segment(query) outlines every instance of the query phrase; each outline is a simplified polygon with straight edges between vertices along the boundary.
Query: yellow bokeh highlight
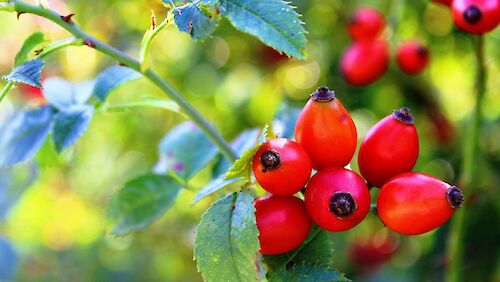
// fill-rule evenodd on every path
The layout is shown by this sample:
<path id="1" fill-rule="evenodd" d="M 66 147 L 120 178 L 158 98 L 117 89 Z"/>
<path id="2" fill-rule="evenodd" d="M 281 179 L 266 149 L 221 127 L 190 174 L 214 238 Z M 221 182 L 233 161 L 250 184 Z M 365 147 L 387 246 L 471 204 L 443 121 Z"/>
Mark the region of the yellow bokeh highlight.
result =
<path id="1" fill-rule="evenodd" d="M 12 240 L 18 244 L 28 247 L 34 247 L 42 245 L 55 250 L 61 250 L 69 248 L 75 245 L 88 245 L 99 239 L 103 236 L 103 227 L 102 216 L 97 209 L 81 198 L 66 187 L 61 186 L 62 182 L 51 180 L 53 181 L 45 181 L 31 188 L 26 192 L 21 200 L 11 213 L 8 219 L 7 232 Z"/>

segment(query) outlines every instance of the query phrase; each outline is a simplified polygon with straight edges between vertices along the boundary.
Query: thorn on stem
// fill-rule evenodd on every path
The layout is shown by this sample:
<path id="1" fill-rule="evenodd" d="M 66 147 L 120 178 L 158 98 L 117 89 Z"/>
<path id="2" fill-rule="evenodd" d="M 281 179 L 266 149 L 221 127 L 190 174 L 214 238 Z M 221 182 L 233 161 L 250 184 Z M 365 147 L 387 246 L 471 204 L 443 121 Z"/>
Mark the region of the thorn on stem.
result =
<path id="1" fill-rule="evenodd" d="M 72 13 L 71 14 L 64 16 L 60 15 L 62 16 L 60 16 L 63 21 L 67 23 L 72 24 L 74 23 L 72 19 L 72 17 L 76 14 Z"/>
<path id="2" fill-rule="evenodd" d="M 17 18 L 19 21 L 20 16 L 26 12 L 17 12 Z"/>
<path id="3" fill-rule="evenodd" d="M 86 39 L 83 43 L 83 44 L 88 46 L 92 48 L 95 48 L 96 46 L 96 44 L 92 41 L 90 39 Z"/>
<path id="4" fill-rule="evenodd" d="M 39 49 L 38 49 L 34 51 L 35 55 L 37 56 L 41 54 L 43 50 L 43 48 Z"/>
<path id="5" fill-rule="evenodd" d="M 156 23 L 156 19 L 155 15 L 154 10 L 151 10 L 152 14 L 151 15 L 151 29 L 154 30 L 155 30 L 157 22 Z"/>

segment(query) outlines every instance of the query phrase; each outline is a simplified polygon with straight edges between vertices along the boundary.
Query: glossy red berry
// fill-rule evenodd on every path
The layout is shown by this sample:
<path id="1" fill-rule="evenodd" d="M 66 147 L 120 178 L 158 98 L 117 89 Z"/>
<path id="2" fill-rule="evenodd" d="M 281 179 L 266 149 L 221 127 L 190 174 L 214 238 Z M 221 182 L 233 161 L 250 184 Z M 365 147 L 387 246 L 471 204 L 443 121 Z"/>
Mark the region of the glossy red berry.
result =
<path id="1" fill-rule="evenodd" d="M 278 195 L 292 195 L 304 188 L 310 177 L 312 169 L 310 158 L 301 145 L 291 140 L 283 138 L 279 138 L 264 142 L 256 153 L 253 159 L 253 169 L 257 182 L 268 192 Z"/>
<path id="2" fill-rule="evenodd" d="M 344 231 L 352 228 L 361 222 L 367 214 L 370 208 L 370 195 L 369 190 L 364 180 L 353 171 L 338 167 L 332 167 L 320 171 L 312 177 L 306 189 L 305 200 L 307 210 L 312 220 L 319 226 L 324 229 L 331 231 Z"/>
<path id="3" fill-rule="evenodd" d="M 414 75 L 419 73 L 424 70 L 428 63 L 429 62 L 430 54 L 427 48 L 417 41 L 407 41 L 400 45 L 397 51 L 396 61 L 400 69 L 405 73 Z"/>
<path id="4" fill-rule="evenodd" d="M 414 119 L 409 108 L 401 108 L 383 119 L 373 126 L 367 133 L 361 145 L 358 156 L 358 165 L 361 173 L 368 183 L 375 186 L 380 187 L 387 181 L 393 177 L 412 170 L 417 160 L 419 151 L 419 144 L 417 131 L 413 123 Z"/>
<path id="5" fill-rule="evenodd" d="M 434 2 L 449 6 L 451 6 L 452 2 L 452 0 L 431 0 Z"/>
<path id="6" fill-rule="evenodd" d="M 356 236 L 353 241 L 351 241 L 348 247 L 348 258 L 356 267 L 362 271 L 366 271 L 375 270 L 391 259 L 398 250 L 399 242 L 395 236 L 387 232 L 379 232 L 372 233 L 364 238 L 360 236 Z"/>
<path id="7" fill-rule="evenodd" d="M 382 188 L 378 196 L 377 205 L 377 210 L 380 217 L 384 224 L 390 229 L 401 234 L 412 235 L 421 234 L 437 228 L 446 222 L 453 214 L 456 208 L 460 207 L 463 201 L 463 194 L 458 188 L 429 175 L 412 172 L 407 172 L 396 177 L 387 182 Z"/>
<path id="8" fill-rule="evenodd" d="M 257 227 L 259 231 L 260 251 L 262 254 L 271 255 L 286 253 L 296 248 L 301 245 L 308 235 L 311 229 L 311 221 L 308 215 L 302 200 L 292 196 L 281 196 L 269 195 L 258 199 L 254 202 Z"/>
<path id="9" fill-rule="evenodd" d="M 340 65 L 341 71 L 344 78 L 348 83 L 354 86 L 365 86 L 373 82 L 378 79 L 384 74 L 388 67 L 389 60 L 389 56 L 387 43 L 381 40 L 375 41 L 363 41 L 354 43 L 347 48 L 342 55 Z"/>
<path id="10" fill-rule="evenodd" d="M 319 169 L 331 166 L 345 166 L 350 162 L 356 148 L 357 134 L 355 125 L 350 115 L 339 100 L 335 96 L 334 92 L 325 87 L 319 87 L 313 94 L 299 115 L 295 129 L 295 139 L 306 151 L 310 157 L 314 168 Z"/>
<path id="11" fill-rule="evenodd" d="M 500 0 L 454 0 L 452 3 L 452 13 L 455 24 L 461 29 L 469 33 L 478 34 L 482 34 L 490 31 L 496 28 L 500 21 Z"/>
<path id="12" fill-rule="evenodd" d="M 356 10 L 351 16 L 349 20 L 348 28 L 348 32 L 352 39 L 356 41 L 363 40 L 367 40 L 376 39 L 382 32 L 385 26 L 384 16 L 378 11 L 372 8 L 368 7 L 361 7 Z"/>

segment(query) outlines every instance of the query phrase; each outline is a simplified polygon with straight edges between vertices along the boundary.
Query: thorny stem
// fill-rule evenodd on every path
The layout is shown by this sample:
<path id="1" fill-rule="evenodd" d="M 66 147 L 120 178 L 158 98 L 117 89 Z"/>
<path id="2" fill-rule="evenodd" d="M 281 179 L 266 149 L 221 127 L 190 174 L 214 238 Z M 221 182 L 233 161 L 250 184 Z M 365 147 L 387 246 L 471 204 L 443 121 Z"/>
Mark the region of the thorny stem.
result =
<path id="1" fill-rule="evenodd" d="M 483 97 L 485 97 L 487 73 L 484 57 L 484 37 L 480 35 L 477 40 L 476 49 L 477 70 L 476 79 L 476 99 L 469 126 L 469 131 L 465 140 L 464 145 L 461 181 L 464 192 L 470 194 L 474 188 L 474 184 L 477 178 L 477 169 L 479 146 L 479 137 L 481 128 L 482 106 Z M 450 238 L 447 253 L 450 263 L 446 271 L 446 281 L 451 282 L 463 281 L 463 264 L 464 248 L 465 244 L 464 239 L 464 227 L 465 213 L 468 207 L 464 206 L 464 208 L 457 210 L 452 222 L 449 233 Z"/>
<path id="2" fill-rule="evenodd" d="M 65 22 L 61 15 L 52 10 L 39 6 L 32 5 L 18 0 L 11 1 L 15 11 L 20 14 L 25 13 L 37 15 L 47 19 L 53 22 L 71 33 L 75 38 L 83 40 L 85 45 L 89 46 L 106 55 L 116 60 L 120 63 L 139 72 L 157 86 L 168 96 L 182 108 L 186 114 L 207 136 L 219 149 L 224 156 L 233 163 L 237 157 L 229 145 L 215 128 L 177 91 L 167 82 L 160 77 L 157 73 L 150 69 L 142 69 L 140 62 L 117 49 L 100 41 L 88 34 L 73 22 Z"/>

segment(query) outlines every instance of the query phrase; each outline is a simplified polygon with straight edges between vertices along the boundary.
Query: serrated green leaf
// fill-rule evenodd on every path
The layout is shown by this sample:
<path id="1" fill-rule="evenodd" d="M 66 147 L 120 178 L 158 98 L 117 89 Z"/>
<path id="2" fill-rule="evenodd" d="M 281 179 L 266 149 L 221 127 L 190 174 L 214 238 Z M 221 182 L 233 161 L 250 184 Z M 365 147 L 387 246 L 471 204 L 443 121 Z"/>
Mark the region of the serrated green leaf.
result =
<path id="1" fill-rule="evenodd" d="M 248 179 L 251 174 L 252 168 L 252 161 L 255 154 L 259 148 L 259 145 L 257 145 L 252 148 L 247 149 L 241 156 L 238 160 L 236 160 L 232 167 L 230 169 L 226 174 L 225 179 L 240 178 L 240 177 Z"/>
<path id="2" fill-rule="evenodd" d="M 280 0 L 267 0 L 263 1 L 245 0 L 219 0 L 219 8 L 222 15 L 229 19 L 233 26 L 242 31 L 257 37 L 264 43 L 274 48 L 279 52 L 283 52 L 289 56 L 295 57 L 301 59 L 306 58 L 305 49 L 306 45 L 305 30 L 299 14 L 295 12 L 294 7 L 287 2 Z"/>
<path id="3" fill-rule="evenodd" d="M 163 174 L 173 171 L 182 178 L 187 181 L 203 168 L 216 156 L 218 149 L 198 127 L 191 122 L 185 122 L 175 127 L 166 134 L 161 141 L 159 147 L 160 160 L 156 165 L 154 171 Z"/>
<path id="4" fill-rule="evenodd" d="M 26 160 L 32 158 L 44 143 L 50 131 L 53 115 L 53 111 L 49 106 L 44 106 L 39 108 L 22 112 L 16 115 L 11 119 L 7 121 L 5 126 L 0 131 L 0 166 L 9 166 Z"/>
<path id="5" fill-rule="evenodd" d="M 310 233 L 304 242 L 297 249 L 285 254 L 273 256 L 264 256 L 264 260 L 269 269 L 269 272 L 276 272 L 295 265 L 299 265 L 304 263 L 314 265 L 328 267 L 332 267 L 334 255 L 333 240 L 333 233 L 324 230 L 315 225 L 314 225 Z"/>
<path id="6" fill-rule="evenodd" d="M 205 281 L 256 281 L 258 277 L 258 273 L 256 264 L 259 250 L 258 233 L 254 214 L 253 197 L 248 190 L 243 192 L 231 194 L 213 204 L 202 217 L 196 233 L 194 256 L 197 262 L 198 269 L 202 274 Z"/>
<path id="7" fill-rule="evenodd" d="M 37 87 L 42 88 L 41 79 L 41 73 L 44 66 L 44 61 L 40 60 L 32 60 L 27 62 L 26 62 L 21 65 L 17 67 L 8 75 L 1 77 L 5 80 L 17 83 L 22 83 L 33 86 Z"/>
<path id="8" fill-rule="evenodd" d="M 278 272 L 273 273 L 268 279 L 269 282 L 329 282 L 333 281 L 338 282 L 346 282 L 350 281 L 341 273 L 332 268 L 317 265 L 301 264 L 300 265 L 296 265 L 291 268 L 287 270 L 282 270 Z"/>
<path id="9" fill-rule="evenodd" d="M 188 4 L 177 8 L 173 11 L 175 22 L 179 29 L 179 30 L 190 34 L 194 39 L 199 40 L 203 40 L 209 37 L 214 31 L 218 22 L 218 18 L 213 16 L 209 16 L 205 15 L 198 5 L 197 3 L 190 3 Z"/>
<path id="10" fill-rule="evenodd" d="M 108 207 L 108 215 L 113 225 L 112 234 L 123 235 L 138 230 L 143 229 L 167 211 L 174 202 L 182 186 L 178 181 L 169 176 L 164 176 L 153 174 L 149 174 L 132 179 L 123 186 L 113 197 Z"/>
<path id="11" fill-rule="evenodd" d="M 36 32 L 32 34 L 24 41 L 22 46 L 16 55 L 14 65 L 16 67 L 24 63 L 28 60 L 28 56 L 29 54 L 36 46 L 45 42 L 44 35 L 42 32 Z"/>
<path id="12" fill-rule="evenodd" d="M 94 88 L 94 92 L 103 102 L 107 97 L 111 91 L 123 84 L 127 82 L 141 77 L 141 74 L 130 68 L 122 66 L 113 66 L 108 68 L 102 72 L 97 76 Z"/>
<path id="13" fill-rule="evenodd" d="M 309 235 L 300 247 L 290 252 L 282 255 L 272 256 L 264 256 L 264 261 L 268 268 L 268 280 L 271 281 L 325 281 L 350 281 L 344 275 L 333 268 L 334 251 L 332 238 L 334 234 L 324 230 L 314 225 Z"/>
<path id="14" fill-rule="evenodd" d="M 194 199 L 192 203 L 192 205 L 203 199 L 208 196 L 224 188 L 241 180 L 243 179 L 241 178 L 234 178 L 226 180 L 222 177 L 219 177 L 212 180 L 198 192 Z"/>
<path id="15" fill-rule="evenodd" d="M 172 2 L 175 6 L 179 6 L 183 4 L 190 3 L 202 3 L 208 6 L 211 6 L 216 4 L 220 1 L 218 0 L 163 0 L 163 3 L 166 5 L 170 5 L 171 7 Z"/>
<path id="16" fill-rule="evenodd" d="M 274 132 L 273 126 L 272 123 L 267 123 L 262 130 L 259 136 L 258 141 L 259 144 L 265 143 L 266 141 L 277 138 L 277 136 Z"/>
<path id="17" fill-rule="evenodd" d="M 60 152 L 74 143 L 80 138 L 87 129 L 93 116 L 94 108 L 92 105 L 75 105 L 61 111 L 54 117 L 53 133 L 52 138 L 57 152 Z"/>

